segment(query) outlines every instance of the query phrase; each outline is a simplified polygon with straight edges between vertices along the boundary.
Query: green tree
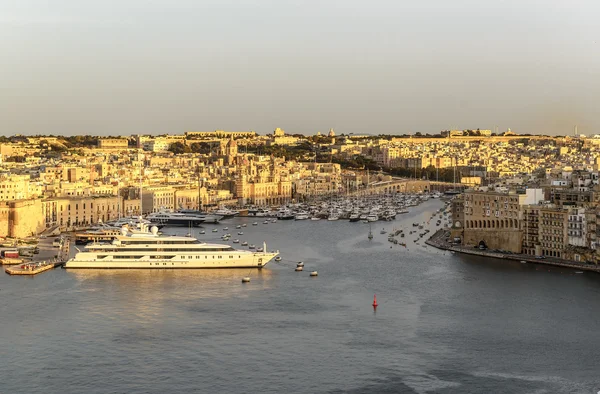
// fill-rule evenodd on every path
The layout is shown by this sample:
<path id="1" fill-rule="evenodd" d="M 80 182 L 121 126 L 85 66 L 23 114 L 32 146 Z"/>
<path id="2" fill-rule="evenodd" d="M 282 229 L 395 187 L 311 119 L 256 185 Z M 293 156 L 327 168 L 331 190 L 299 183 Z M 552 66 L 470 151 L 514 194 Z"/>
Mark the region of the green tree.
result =
<path id="1" fill-rule="evenodd" d="M 175 142 L 170 145 L 168 150 L 171 152 L 175 154 L 179 154 L 190 153 L 191 151 L 190 147 L 180 142 Z"/>
<path id="2" fill-rule="evenodd" d="M 212 150 L 212 143 L 208 142 L 195 142 L 190 145 L 190 149 L 192 153 L 205 154 L 210 154 Z"/>

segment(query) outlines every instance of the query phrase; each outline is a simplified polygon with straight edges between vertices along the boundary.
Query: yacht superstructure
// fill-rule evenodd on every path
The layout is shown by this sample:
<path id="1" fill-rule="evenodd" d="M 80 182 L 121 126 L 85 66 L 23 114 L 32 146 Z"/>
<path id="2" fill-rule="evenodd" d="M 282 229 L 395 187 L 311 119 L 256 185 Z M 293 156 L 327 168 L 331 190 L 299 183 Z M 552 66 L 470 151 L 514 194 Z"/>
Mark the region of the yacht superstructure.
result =
<path id="1" fill-rule="evenodd" d="M 206 221 L 204 217 L 203 217 L 186 214 L 178 212 L 159 211 L 154 213 L 148 214 L 146 218 L 153 222 L 157 222 L 164 225 L 171 226 L 181 226 L 190 227 L 199 226 Z"/>
<path id="2" fill-rule="evenodd" d="M 91 243 L 64 264 L 64 268 L 88 268 L 111 269 L 126 268 L 179 269 L 236 268 L 262 268 L 272 259 L 277 256 L 279 252 L 268 252 L 265 244 L 262 252 L 243 250 L 237 250 L 228 245 L 203 243 L 192 237 L 176 236 L 163 236 L 158 234 L 158 229 L 154 227 L 151 232 L 130 232 L 126 229 L 122 229 L 122 234 L 115 237 L 112 243 Z"/>

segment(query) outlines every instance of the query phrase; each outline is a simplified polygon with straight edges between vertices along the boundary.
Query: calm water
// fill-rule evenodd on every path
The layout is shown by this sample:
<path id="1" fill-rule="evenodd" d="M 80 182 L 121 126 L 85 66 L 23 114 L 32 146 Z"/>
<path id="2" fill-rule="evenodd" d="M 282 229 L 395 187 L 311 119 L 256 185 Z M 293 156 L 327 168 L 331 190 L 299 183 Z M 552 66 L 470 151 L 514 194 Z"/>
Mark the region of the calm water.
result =
<path id="1" fill-rule="evenodd" d="M 411 223 L 426 220 L 442 203 L 430 201 L 394 222 L 374 224 L 375 240 L 367 241 L 368 225 L 360 223 L 318 221 L 281 222 L 244 228 L 242 239 L 258 245 L 267 240 L 269 249 L 281 249 L 284 260 L 261 271 L 250 271 L 251 284 L 239 283 L 249 270 L 187 271 L 80 271 L 59 269 L 31 278 L 0 276 L 1 312 L 0 350 L 3 372 L 0 381 L 0 393 L 259 393 L 596 393 L 600 388 L 600 276 L 590 273 L 575 275 L 572 271 L 455 255 L 413 244 L 413 235 L 406 238 L 409 247 L 391 246 L 379 231 L 383 227 L 412 229 Z M 220 225 L 236 236 L 235 223 L 254 221 L 239 218 Z M 306 263 L 305 272 L 295 273 L 293 268 L 300 259 Z M 375 314 L 370 304 L 376 292 L 380 306 Z M 204 239 L 215 240 L 216 236 L 209 224 Z M 311 269 L 319 270 L 318 279 L 307 276 Z"/>

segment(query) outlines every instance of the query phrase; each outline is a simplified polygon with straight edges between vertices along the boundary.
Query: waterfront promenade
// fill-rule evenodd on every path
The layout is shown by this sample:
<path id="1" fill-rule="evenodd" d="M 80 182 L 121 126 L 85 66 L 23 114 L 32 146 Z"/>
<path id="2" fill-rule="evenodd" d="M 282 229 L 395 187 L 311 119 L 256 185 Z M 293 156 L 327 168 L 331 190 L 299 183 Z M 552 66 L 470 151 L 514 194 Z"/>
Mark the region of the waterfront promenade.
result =
<path id="1" fill-rule="evenodd" d="M 530 255 L 513 253 L 509 254 L 505 253 L 492 252 L 487 250 L 481 250 L 477 248 L 453 244 L 447 234 L 449 230 L 440 229 L 433 234 L 425 243 L 436 248 L 461 253 L 493 258 L 503 259 L 517 261 L 524 261 L 528 263 L 542 264 L 547 265 L 563 267 L 585 271 L 600 272 L 600 266 L 591 264 L 573 262 L 556 258 L 548 257 L 541 259 L 536 258 Z"/>

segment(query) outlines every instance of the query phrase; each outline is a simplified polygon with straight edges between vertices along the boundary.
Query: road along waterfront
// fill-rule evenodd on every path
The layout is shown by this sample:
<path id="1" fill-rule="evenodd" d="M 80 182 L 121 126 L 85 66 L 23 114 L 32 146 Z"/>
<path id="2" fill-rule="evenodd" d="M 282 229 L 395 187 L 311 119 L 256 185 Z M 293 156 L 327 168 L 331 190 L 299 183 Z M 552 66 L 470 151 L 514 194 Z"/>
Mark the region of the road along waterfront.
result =
<path id="1" fill-rule="evenodd" d="M 510 260 L 515 260 L 522 262 L 554 266 L 600 273 L 600 266 L 592 264 L 578 263 L 545 256 L 543 259 L 534 258 L 530 255 L 513 253 L 511 254 L 500 253 L 452 244 L 450 239 L 447 235 L 448 231 L 443 229 L 438 229 L 426 242 L 426 244 L 444 250 L 466 254 L 475 255 L 485 257 Z"/>

